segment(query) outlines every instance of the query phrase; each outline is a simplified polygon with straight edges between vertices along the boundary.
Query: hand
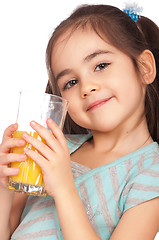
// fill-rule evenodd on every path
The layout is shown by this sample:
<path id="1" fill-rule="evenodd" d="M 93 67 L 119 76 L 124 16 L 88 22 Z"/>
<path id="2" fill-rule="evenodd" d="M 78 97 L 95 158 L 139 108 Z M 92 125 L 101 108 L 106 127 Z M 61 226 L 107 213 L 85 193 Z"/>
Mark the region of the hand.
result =
<path id="1" fill-rule="evenodd" d="M 55 198 L 60 192 L 65 190 L 71 187 L 73 183 L 73 179 L 72 174 L 70 160 L 70 155 L 66 140 L 60 128 L 56 125 L 54 121 L 50 119 L 47 119 L 47 125 L 51 132 L 47 129 L 39 124 L 33 121 L 30 124 L 33 129 L 46 141 L 46 144 L 40 141 L 25 133 L 23 135 L 24 140 L 32 145 L 37 151 L 35 151 L 28 149 L 24 149 L 25 153 L 35 161 L 41 168 L 45 185 L 46 190 L 48 194 Z"/>
<path id="2" fill-rule="evenodd" d="M 21 147 L 25 145 L 25 141 L 22 139 L 17 139 L 12 137 L 13 132 L 17 130 L 18 126 L 18 124 L 14 124 L 10 126 L 4 131 L 2 142 L 0 145 L 0 187 L 5 188 L 6 189 L 8 176 L 15 175 L 19 173 L 20 169 L 18 168 L 11 168 L 7 166 L 12 162 L 20 161 L 25 161 L 27 157 L 26 156 L 25 154 L 20 154 L 10 153 L 10 149 L 14 147 Z"/>

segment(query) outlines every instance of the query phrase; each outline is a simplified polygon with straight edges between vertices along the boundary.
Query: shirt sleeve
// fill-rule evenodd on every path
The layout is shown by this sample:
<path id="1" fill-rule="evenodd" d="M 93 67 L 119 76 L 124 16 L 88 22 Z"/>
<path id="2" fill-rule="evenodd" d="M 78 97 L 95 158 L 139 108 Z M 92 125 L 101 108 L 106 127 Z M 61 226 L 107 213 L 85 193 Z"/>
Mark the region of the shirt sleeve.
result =
<path id="1" fill-rule="evenodd" d="M 159 197 L 159 155 L 157 154 L 155 158 L 153 160 L 151 164 L 150 165 L 151 159 L 144 163 L 145 164 L 144 169 L 131 179 L 131 180 L 127 185 L 124 190 L 123 196 L 124 198 L 124 207 L 123 212 L 124 212 L 132 207 L 152 199 Z"/>
<path id="2" fill-rule="evenodd" d="M 90 133 L 91 134 L 87 134 L 71 135 L 65 135 L 67 142 L 68 147 L 70 151 L 70 154 L 77 150 L 82 144 L 90 138 L 91 138 L 92 134 Z"/>

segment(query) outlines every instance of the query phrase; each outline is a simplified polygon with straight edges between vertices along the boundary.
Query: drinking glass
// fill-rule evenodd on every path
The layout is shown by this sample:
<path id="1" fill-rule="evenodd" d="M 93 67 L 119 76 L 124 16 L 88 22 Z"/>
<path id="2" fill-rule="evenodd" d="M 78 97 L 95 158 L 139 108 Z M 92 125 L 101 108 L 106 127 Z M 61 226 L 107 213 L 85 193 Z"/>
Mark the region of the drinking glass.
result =
<path id="1" fill-rule="evenodd" d="M 19 103 L 18 107 L 17 116 L 18 130 L 13 133 L 13 138 L 22 138 L 22 133 L 26 132 L 35 138 L 41 141 L 45 144 L 45 140 L 41 137 L 31 128 L 30 123 L 33 119 L 34 120 L 43 126 L 47 128 L 46 121 L 49 118 L 53 119 L 60 128 L 62 129 L 67 111 L 67 106 L 69 102 L 61 97 L 55 95 L 38 92 L 20 92 Z M 18 192 L 22 192 L 31 195 L 46 196 L 46 192 L 44 184 L 43 177 L 41 169 L 36 162 L 29 157 L 27 157 L 27 160 L 23 162 L 14 162 L 10 164 L 10 167 L 16 167 L 20 168 L 20 173 L 16 175 L 9 177 L 8 184 L 8 188 Z M 11 153 L 17 153 L 24 154 L 24 146 L 32 150 L 37 151 L 31 144 L 27 143 L 22 147 L 15 147 L 11 149 Z"/>

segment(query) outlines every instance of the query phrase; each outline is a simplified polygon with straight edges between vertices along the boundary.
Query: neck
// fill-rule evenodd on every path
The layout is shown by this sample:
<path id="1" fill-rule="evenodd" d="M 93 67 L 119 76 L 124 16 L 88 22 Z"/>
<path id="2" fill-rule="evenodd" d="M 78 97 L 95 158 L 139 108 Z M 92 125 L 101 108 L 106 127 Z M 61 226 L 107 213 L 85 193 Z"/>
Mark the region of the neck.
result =
<path id="1" fill-rule="evenodd" d="M 153 142 L 147 127 L 146 119 L 145 118 L 143 119 L 137 123 L 131 126 L 131 128 L 127 126 L 126 128 L 124 125 L 124 128 L 116 129 L 110 132 L 106 132 L 106 133 L 96 131 L 92 131 L 93 137 L 93 148 L 99 152 L 117 152 L 125 155 L 126 154 L 130 152 L 134 151 L 148 144 Z"/>

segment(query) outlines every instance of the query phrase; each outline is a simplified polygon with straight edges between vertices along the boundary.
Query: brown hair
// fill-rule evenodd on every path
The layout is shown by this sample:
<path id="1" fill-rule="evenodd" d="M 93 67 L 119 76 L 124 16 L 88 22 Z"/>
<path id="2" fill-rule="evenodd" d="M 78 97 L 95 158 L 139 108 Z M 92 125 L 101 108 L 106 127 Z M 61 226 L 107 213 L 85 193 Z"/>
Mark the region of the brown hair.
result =
<path id="1" fill-rule="evenodd" d="M 153 83 L 148 85 L 147 87 L 145 99 L 145 112 L 149 131 L 154 141 L 157 141 L 159 144 L 159 109 L 157 105 L 159 101 L 159 70 L 158 72 L 159 64 L 159 30 L 157 25 L 153 22 L 147 18 L 143 17 L 139 18 L 136 24 L 126 13 L 115 7 L 107 5 L 83 5 L 75 10 L 73 13 L 56 28 L 49 41 L 46 52 L 46 61 L 49 79 L 45 92 L 60 95 L 58 87 L 54 80 L 55 80 L 53 72 L 51 68 L 51 58 L 52 50 L 56 41 L 63 33 L 69 29 L 71 29 L 73 33 L 77 28 L 81 28 L 85 29 L 89 25 L 101 38 L 105 38 L 114 46 L 120 50 L 125 53 L 131 58 L 135 66 L 137 70 L 138 68 L 137 58 L 145 49 L 149 49 L 154 55 L 156 63 L 157 73 L 156 77 Z M 64 132 L 75 134 L 86 133 L 89 131 L 81 127 L 74 123 L 68 114 L 67 115 L 64 127 Z"/>

